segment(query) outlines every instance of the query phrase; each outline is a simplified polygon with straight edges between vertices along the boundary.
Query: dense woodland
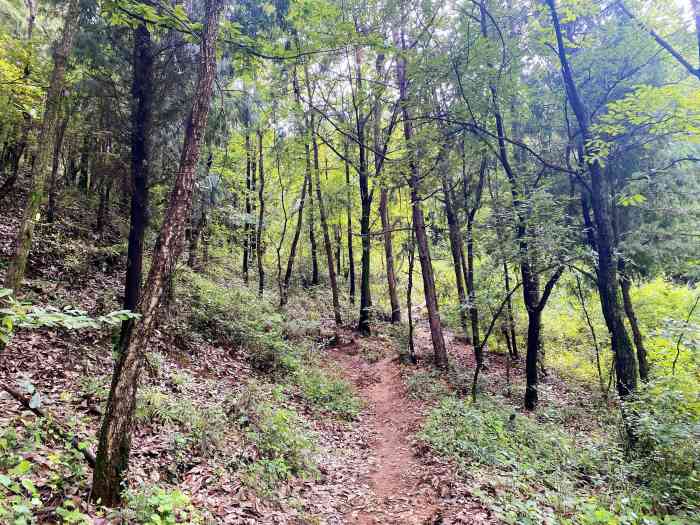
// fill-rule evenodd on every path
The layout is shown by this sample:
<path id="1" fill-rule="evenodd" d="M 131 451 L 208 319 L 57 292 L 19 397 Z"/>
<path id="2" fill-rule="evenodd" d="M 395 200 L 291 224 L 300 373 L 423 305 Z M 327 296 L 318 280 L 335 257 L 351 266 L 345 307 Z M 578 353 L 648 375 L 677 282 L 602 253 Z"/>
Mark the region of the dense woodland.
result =
<path id="1" fill-rule="evenodd" d="M 0 304 L 0 523 L 465 523 L 675 525 L 700 523 L 700 2 L 696 0 L 268 0 L 0 0 Z"/>

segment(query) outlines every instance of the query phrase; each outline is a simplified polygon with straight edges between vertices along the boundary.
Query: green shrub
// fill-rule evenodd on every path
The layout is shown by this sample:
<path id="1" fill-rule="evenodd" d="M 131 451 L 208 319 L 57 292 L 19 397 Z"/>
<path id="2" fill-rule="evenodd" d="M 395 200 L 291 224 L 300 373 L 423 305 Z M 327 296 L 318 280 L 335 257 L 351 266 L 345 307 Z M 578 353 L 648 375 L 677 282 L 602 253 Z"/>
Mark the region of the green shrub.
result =
<path id="1" fill-rule="evenodd" d="M 192 329 L 206 338 L 218 343 L 244 347 L 247 352 L 252 366 L 258 371 L 282 377 L 291 373 L 299 367 L 300 357 L 294 347 L 285 341 L 283 318 L 268 301 L 261 299 L 252 291 L 245 287 L 228 287 L 217 283 L 199 274 L 190 272 L 182 274 L 183 287 L 191 296 L 188 300 L 192 307 L 189 323 Z"/>
<path id="2" fill-rule="evenodd" d="M 419 370 L 408 376 L 406 380 L 406 385 L 409 395 L 415 399 L 419 399 L 429 401 L 447 395 L 448 390 L 443 381 L 440 374 L 436 371 L 432 370 Z"/>
<path id="3" fill-rule="evenodd" d="M 339 377 L 333 376 L 327 372 L 317 368 L 305 367 L 298 370 L 294 378 L 300 388 L 304 398 L 317 408 L 331 413 L 343 419 L 350 421 L 356 418 L 361 408 L 361 402 L 353 392 L 348 383 Z"/>
<path id="4" fill-rule="evenodd" d="M 307 429 L 305 423 L 294 411 L 284 408 L 278 408 L 266 403 L 257 407 L 256 413 L 248 416 L 245 426 L 245 436 L 256 447 L 259 458 L 246 468 L 246 480 L 253 487 L 268 489 L 292 476 L 305 477 L 314 477 L 317 472 L 314 457 L 315 450 L 313 438 Z"/>
<path id="5" fill-rule="evenodd" d="M 628 409 L 631 414 L 637 441 L 634 451 L 638 464 L 638 477 L 644 481 L 659 504 L 669 508 L 678 508 L 693 512 L 700 513 L 700 426 L 700 400 L 694 391 L 697 386 L 685 384 L 675 378 L 666 378 L 649 384 L 639 392 L 635 403 Z"/>
<path id="6" fill-rule="evenodd" d="M 193 449 L 206 456 L 214 453 L 221 448 L 227 427 L 227 419 L 223 409 L 217 406 L 203 408 L 196 405 L 187 399 L 177 398 L 152 387 L 141 389 L 138 395 L 135 418 L 138 423 L 145 423 L 177 426 L 186 433 L 185 440 Z"/>
<path id="7" fill-rule="evenodd" d="M 125 494 L 125 507 L 120 513 L 119 518 L 128 523 L 137 523 L 147 525 L 157 525 L 183 523 L 189 524 L 204 523 L 203 517 L 192 505 L 187 495 L 178 490 L 168 490 L 164 488 L 155 486 L 150 486 L 140 491 L 127 490 Z"/>
<path id="8" fill-rule="evenodd" d="M 688 470 L 679 469 L 675 478 L 668 478 L 669 484 L 662 486 L 654 485 L 660 476 L 647 465 L 659 461 L 659 455 L 652 455 L 642 462 L 630 456 L 614 441 L 583 432 L 575 439 L 562 430 L 561 425 L 538 421 L 526 416 L 513 414 L 512 410 L 497 403 L 481 400 L 477 405 L 448 396 L 428 417 L 418 437 L 440 455 L 453 458 L 465 474 L 477 482 L 471 493 L 482 500 L 505 523 L 534 525 L 544 523 L 578 525 L 601 524 L 633 525 L 674 524 L 690 524 L 698 506 L 690 501 L 690 485 L 697 482 L 697 476 Z M 665 491 L 673 491 L 676 497 L 683 492 L 675 484 L 683 484 L 686 496 L 682 506 L 674 507 L 660 497 Z M 678 456 L 690 454 L 687 448 L 678 452 Z M 687 447 L 692 447 L 692 441 L 688 435 Z M 648 454 L 640 449 L 640 455 Z"/>

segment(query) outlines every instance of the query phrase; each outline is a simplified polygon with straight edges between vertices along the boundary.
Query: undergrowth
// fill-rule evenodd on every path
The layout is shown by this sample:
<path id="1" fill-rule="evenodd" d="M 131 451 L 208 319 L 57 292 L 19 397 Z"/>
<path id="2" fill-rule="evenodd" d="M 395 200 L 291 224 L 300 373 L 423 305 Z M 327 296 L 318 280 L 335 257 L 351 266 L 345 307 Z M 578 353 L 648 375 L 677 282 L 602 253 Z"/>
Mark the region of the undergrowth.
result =
<path id="1" fill-rule="evenodd" d="M 580 433 L 573 437 L 560 425 L 537 421 L 527 416 L 517 415 L 503 403 L 481 399 L 477 404 L 447 396 L 429 416 L 419 437 L 436 452 L 455 461 L 463 474 L 474 481 L 473 495 L 494 511 L 499 519 L 511 524 L 619 525 L 697 524 L 697 499 L 671 485 L 697 482 L 696 476 L 685 480 L 650 470 L 650 462 L 662 469 L 667 457 L 658 447 L 633 453 L 626 452 L 614 439 L 593 433 Z M 663 477 L 672 484 L 658 486 L 651 480 Z M 616 435 L 612 430 L 603 435 Z"/>

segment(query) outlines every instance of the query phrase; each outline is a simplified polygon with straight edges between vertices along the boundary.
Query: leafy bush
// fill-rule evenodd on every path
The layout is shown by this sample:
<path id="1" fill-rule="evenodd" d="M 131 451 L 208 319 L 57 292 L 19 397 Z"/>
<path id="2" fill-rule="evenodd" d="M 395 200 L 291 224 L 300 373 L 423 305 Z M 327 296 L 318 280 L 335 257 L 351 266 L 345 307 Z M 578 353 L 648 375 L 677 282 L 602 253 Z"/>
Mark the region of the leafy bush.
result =
<path id="1" fill-rule="evenodd" d="M 122 321 L 138 317 L 138 315 L 126 310 L 117 311 L 95 318 L 89 317 L 85 311 L 74 308 L 65 308 L 61 310 L 53 307 L 43 307 L 33 306 L 29 303 L 16 300 L 12 295 L 12 290 L 0 287 L 0 351 L 10 342 L 17 328 L 36 329 L 46 327 L 58 327 L 69 330 L 96 329 L 106 326 L 118 326 Z"/>
<path id="2" fill-rule="evenodd" d="M 284 408 L 277 408 L 269 404 L 265 403 L 258 407 L 255 415 L 247 421 L 245 435 L 256 448 L 260 457 L 247 468 L 247 481 L 255 487 L 260 482 L 264 488 L 274 487 L 279 481 L 284 481 L 291 476 L 312 477 L 316 475 L 316 466 L 313 456 L 315 449 L 312 438 L 303 421 L 294 411 Z"/>
<path id="3" fill-rule="evenodd" d="M 196 450 L 205 456 L 215 453 L 222 445 L 227 426 L 226 415 L 220 407 L 213 407 L 203 408 L 194 404 L 189 400 L 174 397 L 154 388 L 143 388 L 138 395 L 135 417 L 137 422 L 168 425 L 175 425 L 186 432 L 185 440 Z"/>
<path id="4" fill-rule="evenodd" d="M 638 476 L 647 484 L 659 503 L 668 508 L 680 508 L 700 514 L 700 449 L 697 445 L 700 441 L 700 400 L 691 388 L 674 378 L 667 378 L 650 384 L 644 389 L 640 391 L 634 404 L 629 408 L 637 440 L 634 452 L 638 462 Z"/>
<path id="5" fill-rule="evenodd" d="M 308 477 L 316 475 L 314 437 L 309 431 L 305 422 L 293 409 L 276 406 L 286 400 L 281 388 L 250 381 L 236 398 L 226 401 L 230 404 L 227 412 L 233 419 L 255 451 L 255 455 L 242 458 L 245 472 L 244 476 L 248 485 L 263 491 L 269 491 L 281 481 L 285 481 L 292 476 Z"/>
<path id="6" fill-rule="evenodd" d="M 135 491 L 127 490 L 125 494 L 126 506 L 120 513 L 119 518 L 128 523 L 137 523 L 147 525 L 158 525 L 182 523 L 191 524 L 204 523 L 203 518 L 190 502 L 189 498 L 179 490 L 167 490 L 161 487 L 150 486 L 141 491 Z"/>

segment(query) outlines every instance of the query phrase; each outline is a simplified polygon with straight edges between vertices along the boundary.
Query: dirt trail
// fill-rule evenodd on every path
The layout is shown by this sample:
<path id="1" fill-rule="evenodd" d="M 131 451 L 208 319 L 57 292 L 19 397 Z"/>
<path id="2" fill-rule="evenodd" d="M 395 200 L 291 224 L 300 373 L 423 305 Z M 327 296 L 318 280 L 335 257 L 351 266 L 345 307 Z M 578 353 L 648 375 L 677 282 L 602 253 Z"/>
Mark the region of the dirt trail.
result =
<path id="1" fill-rule="evenodd" d="M 370 442 L 372 466 L 367 479 L 374 496 L 364 508 L 347 512 L 344 522 L 355 525 L 386 524 L 418 525 L 440 523 L 439 512 L 435 492 L 430 485 L 420 478 L 419 460 L 413 454 L 411 438 L 420 425 L 422 418 L 418 405 L 407 396 L 398 364 L 391 356 L 372 364 L 367 364 L 362 357 L 339 350 L 334 354 L 345 375 L 354 382 L 360 394 L 368 404 L 364 421 L 372 435 Z"/>

